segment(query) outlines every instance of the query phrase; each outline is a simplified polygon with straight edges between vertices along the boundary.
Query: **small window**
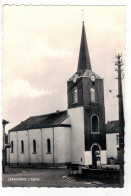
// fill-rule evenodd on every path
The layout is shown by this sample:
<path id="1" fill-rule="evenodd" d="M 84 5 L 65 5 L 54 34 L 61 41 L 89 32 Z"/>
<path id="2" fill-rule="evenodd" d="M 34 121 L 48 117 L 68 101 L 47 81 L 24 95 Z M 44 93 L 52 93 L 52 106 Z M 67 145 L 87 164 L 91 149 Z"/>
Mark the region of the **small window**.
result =
<path id="1" fill-rule="evenodd" d="M 90 90 L 91 100 L 91 102 L 96 102 L 96 93 L 95 88 L 92 87 Z"/>
<path id="2" fill-rule="evenodd" d="M 33 153 L 36 153 L 36 140 L 33 140 Z"/>
<path id="3" fill-rule="evenodd" d="M 119 145 L 119 135 L 116 135 L 116 144 Z"/>
<path id="4" fill-rule="evenodd" d="M 24 143 L 22 139 L 21 142 L 21 153 L 24 153 Z"/>
<path id="5" fill-rule="evenodd" d="M 97 132 L 95 133 L 99 132 L 99 120 L 97 115 L 93 115 L 91 120 L 92 122 L 91 121 L 92 127 L 92 132 Z"/>
<path id="6" fill-rule="evenodd" d="M 11 153 L 15 152 L 14 151 L 14 145 L 12 140 L 11 142 Z"/>
<path id="7" fill-rule="evenodd" d="M 47 153 L 51 153 L 51 146 L 50 139 L 47 139 Z"/>
<path id="8" fill-rule="evenodd" d="M 75 87 L 73 91 L 73 103 L 78 103 L 78 91 L 76 87 Z"/>
<path id="9" fill-rule="evenodd" d="M 117 157 L 119 160 L 120 153 L 119 155 L 120 152 L 118 147 L 117 150 Z"/>

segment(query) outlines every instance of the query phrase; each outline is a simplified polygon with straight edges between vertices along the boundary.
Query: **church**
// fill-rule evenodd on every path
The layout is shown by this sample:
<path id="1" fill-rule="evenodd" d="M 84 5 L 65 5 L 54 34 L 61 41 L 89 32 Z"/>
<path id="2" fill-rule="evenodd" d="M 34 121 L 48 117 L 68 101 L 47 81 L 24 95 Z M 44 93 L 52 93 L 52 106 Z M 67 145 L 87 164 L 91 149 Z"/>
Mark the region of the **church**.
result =
<path id="1" fill-rule="evenodd" d="M 53 113 L 30 117 L 13 128 L 9 131 L 8 135 L 11 146 L 8 153 L 8 162 L 10 166 L 54 166 L 54 167 L 67 165 L 68 164 L 77 164 L 85 166 L 96 166 L 99 156 L 99 164 L 103 165 L 107 164 L 106 136 L 105 113 L 104 96 L 104 92 L 103 79 L 94 72 L 91 65 L 86 35 L 84 21 L 82 27 L 81 41 L 78 62 L 78 66 L 76 72 L 71 76 L 67 82 L 67 98 L 68 106 L 67 110 L 63 111 L 57 111 Z"/>

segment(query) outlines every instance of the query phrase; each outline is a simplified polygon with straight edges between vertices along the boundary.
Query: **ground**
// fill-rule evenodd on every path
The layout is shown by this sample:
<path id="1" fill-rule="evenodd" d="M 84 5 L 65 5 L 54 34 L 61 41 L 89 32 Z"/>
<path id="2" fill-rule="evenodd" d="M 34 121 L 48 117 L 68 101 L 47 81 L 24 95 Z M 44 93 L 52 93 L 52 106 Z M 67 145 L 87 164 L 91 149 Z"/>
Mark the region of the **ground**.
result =
<path id="1" fill-rule="evenodd" d="M 107 184 L 103 182 L 97 181 L 96 180 L 91 182 L 91 181 L 81 179 L 79 180 L 76 178 L 72 176 L 68 176 L 68 171 L 66 167 L 60 168 L 16 168 L 12 168 L 6 167 L 5 172 L 3 175 L 3 181 L 2 183 L 3 187 L 56 187 L 60 188 L 65 187 L 99 187 L 108 186 Z M 112 186 L 111 183 L 110 186 Z"/>

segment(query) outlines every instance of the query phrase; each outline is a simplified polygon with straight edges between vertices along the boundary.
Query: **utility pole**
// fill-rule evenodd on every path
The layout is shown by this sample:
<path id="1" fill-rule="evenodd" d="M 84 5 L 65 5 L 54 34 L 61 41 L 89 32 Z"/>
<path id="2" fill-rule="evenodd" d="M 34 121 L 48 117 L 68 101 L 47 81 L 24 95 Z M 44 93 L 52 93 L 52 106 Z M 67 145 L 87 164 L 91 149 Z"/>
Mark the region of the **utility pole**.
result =
<path id="1" fill-rule="evenodd" d="M 2 121 L 3 129 L 3 143 L 2 156 L 3 154 L 2 159 L 2 170 L 4 174 L 5 172 L 5 128 L 6 124 L 10 123 L 9 122 L 3 119 Z"/>
<path id="2" fill-rule="evenodd" d="M 118 99 L 119 113 L 119 149 L 120 165 L 120 184 L 123 185 L 124 185 L 124 123 L 125 125 L 124 121 L 124 117 L 123 102 L 122 85 L 122 79 L 123 79 L 122 75 L 122 71 L 123 71 L 121 67 L 122 67 L 123 63 L 122 62 L 122 58 L 121 60 L 122 55 L 120 54 L 119 54 L 115 56 L 117 60 L 115 64 L 117 67 L 115 71 L 119 72 L 118 73 L 118 97 L 117 95 Z"/>

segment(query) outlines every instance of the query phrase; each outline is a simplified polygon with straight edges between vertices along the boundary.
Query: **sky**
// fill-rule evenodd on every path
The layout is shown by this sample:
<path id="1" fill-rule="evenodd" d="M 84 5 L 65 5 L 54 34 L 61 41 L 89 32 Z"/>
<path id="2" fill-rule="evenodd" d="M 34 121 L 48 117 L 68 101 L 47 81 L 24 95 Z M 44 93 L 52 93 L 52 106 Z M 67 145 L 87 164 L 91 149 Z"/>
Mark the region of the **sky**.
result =
<path id="1" fill-rule="evenodd" d="M 125 60 L 125 6 L 21 6 L 13 6 L 5 5 L 3 15 L 3 99 L 3 118 L 10 122 L 7 126 L 7 130 L 14 127 L 22 121 L 25 120 L 31 116 L 40 115 L 54 112 L 57 110 L 67 110 L 67 80 L 75 73 L 77 69 L 83 18 L 82 9 L 84 9 L 84 19 L 87 39 L 92 69 L 94 72 L 104 79 L 104 89 L 105 103 L 106 121 L 117 120 L 118 118 L 118 99 L 116 98 L 117 92 L 117 73 L 115 70 L 115 55 L 122 52 L 123 63 Z M 111 94 L 109 93 L 109 89 L 113 89 Z"/>

